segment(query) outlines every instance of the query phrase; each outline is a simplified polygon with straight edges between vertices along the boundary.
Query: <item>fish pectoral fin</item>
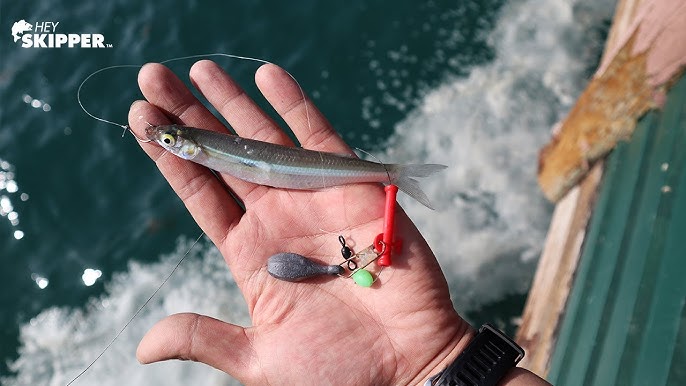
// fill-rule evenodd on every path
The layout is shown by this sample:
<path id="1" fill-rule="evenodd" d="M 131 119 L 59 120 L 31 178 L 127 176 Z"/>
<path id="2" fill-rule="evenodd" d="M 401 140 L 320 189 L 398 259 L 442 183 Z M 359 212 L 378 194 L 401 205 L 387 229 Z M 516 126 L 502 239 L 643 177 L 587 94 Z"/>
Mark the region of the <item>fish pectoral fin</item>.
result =
<path id="1" fill-rule="evenodd" d="M 242 159 L 237 162 L 236 166 L 241 166 L 236 174 L 229 172 L 227 173 L 246 181 L 257 184 L 269 186 L 273 186 L 271 183 L 274 177 L 271 165 L 266 162 L 247 159 Z"/>

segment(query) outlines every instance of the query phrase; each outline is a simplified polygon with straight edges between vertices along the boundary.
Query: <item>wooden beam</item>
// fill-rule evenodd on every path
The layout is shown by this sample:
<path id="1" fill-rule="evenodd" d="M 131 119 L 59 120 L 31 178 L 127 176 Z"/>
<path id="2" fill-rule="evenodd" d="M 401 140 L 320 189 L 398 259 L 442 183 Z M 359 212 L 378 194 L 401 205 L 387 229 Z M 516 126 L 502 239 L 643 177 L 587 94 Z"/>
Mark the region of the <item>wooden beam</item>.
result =
<path id="1" fill-rule="evenodd" d="M 618 141 L 630 138 L 638 119 L 650 109 L 662 106 L 665 93 L 681 73 L 686 63 L 686 2 L 666 0 L 626 0 L 620 2 L 599 69 L 568 115 L 558 127 L 551 140 L 541 151 L 539 159 L 538 181 L 545 196 L 552 201 L 557 201 L 584 177 L 592 163 L 602 158 L 613 149 Z"/>
<path id="2" fill-rule="evenodd" d="M 597 188 L 603 173 L 602 162 L 598 162 L 582 183 L 572 189 L 556 206 L 535 277 L 530 291 L 522 318 L 522 322 L 516 336 L 516 341 L 526 350 L 526 355 L 520 365 L 543 377 L 548 373 L 549 361 L 555 345 L 558 327 L 561 322 L 579 259 L 587 225 L 596 196 Z"/>

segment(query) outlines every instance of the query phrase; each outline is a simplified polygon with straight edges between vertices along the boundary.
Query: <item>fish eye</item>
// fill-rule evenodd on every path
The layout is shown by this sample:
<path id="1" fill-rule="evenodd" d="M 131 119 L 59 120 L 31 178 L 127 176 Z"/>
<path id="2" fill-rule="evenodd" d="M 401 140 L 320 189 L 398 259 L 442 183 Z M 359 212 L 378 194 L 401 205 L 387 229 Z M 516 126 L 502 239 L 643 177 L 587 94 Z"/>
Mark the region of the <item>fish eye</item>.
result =
<path id="1" fill-rule="evenodd" d="M 174 136 L 170 134 L 166 133 L 161 135 L 161 141 L 165 144 L 169 146 L 174 146 L 176 141 Z"/>

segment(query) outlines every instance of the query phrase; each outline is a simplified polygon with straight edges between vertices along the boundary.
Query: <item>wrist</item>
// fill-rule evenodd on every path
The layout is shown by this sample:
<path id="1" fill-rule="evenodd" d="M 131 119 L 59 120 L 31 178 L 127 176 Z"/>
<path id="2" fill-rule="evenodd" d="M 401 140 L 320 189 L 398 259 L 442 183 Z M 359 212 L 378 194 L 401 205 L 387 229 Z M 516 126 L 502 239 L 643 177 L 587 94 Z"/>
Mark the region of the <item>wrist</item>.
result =
<path id="1" fill-rule="evenodd" d="M 523 350 L 508 337 L 492 326 L 484 325 L 477 334 L 473 327 L 468 327 L 468 331 L 458 341 L 450 351 L 433 369 L 430 373 L 419 385 L 429 384 L 428 379 L 439 385 L 453 384 L 460 379 L 467 379 L 461 377 L 466 377 L 475 381 L 480 378 L 488 384 L 495 384 L 499 386 L 550 385 L 546 381 L 526 369 L 515 367 L 524 354 Z M 485 365 L 489 358 L 498 358 L 499 364 L 495 367 L 478 369 L 481 365 Z M 498 351 L 502 354 L 494 354 Z M 493 362 L 494 367 L 497 362 Z"/>
<path id="2" fill-rule="evenodd" d="M 475 335 L 476 334 L 476 330 L 464 320 L 462 320 L 462 326 L 455 334 L 453 339 L 449 341 L 446 345 L 424 368 L 418 375 L 414 382 L 410 382 L 409 384 L 415 384 L 419 386 L 423 385 L 429 377 L 437 374 L 453 362 L 467 347 Z"/>

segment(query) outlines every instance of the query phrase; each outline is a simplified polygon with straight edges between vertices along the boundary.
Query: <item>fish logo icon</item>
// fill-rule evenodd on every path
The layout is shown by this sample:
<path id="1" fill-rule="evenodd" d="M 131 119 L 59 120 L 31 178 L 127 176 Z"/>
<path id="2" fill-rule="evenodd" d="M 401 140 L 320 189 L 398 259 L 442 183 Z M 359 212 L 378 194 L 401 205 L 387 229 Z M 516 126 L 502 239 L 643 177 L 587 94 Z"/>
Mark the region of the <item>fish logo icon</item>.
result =
<path id="1" fill-rule="evenodd" d="M 14 42 L 17 42 L 20 38 L 19 34 L 20 35 L 26 33 L 24 32 L 32 31 L 32 26 L 30 23 L 26 22 L 27 21 L 23 19 L 14 23 L 11 29 L 12 36 L 14 37 Z"/>

